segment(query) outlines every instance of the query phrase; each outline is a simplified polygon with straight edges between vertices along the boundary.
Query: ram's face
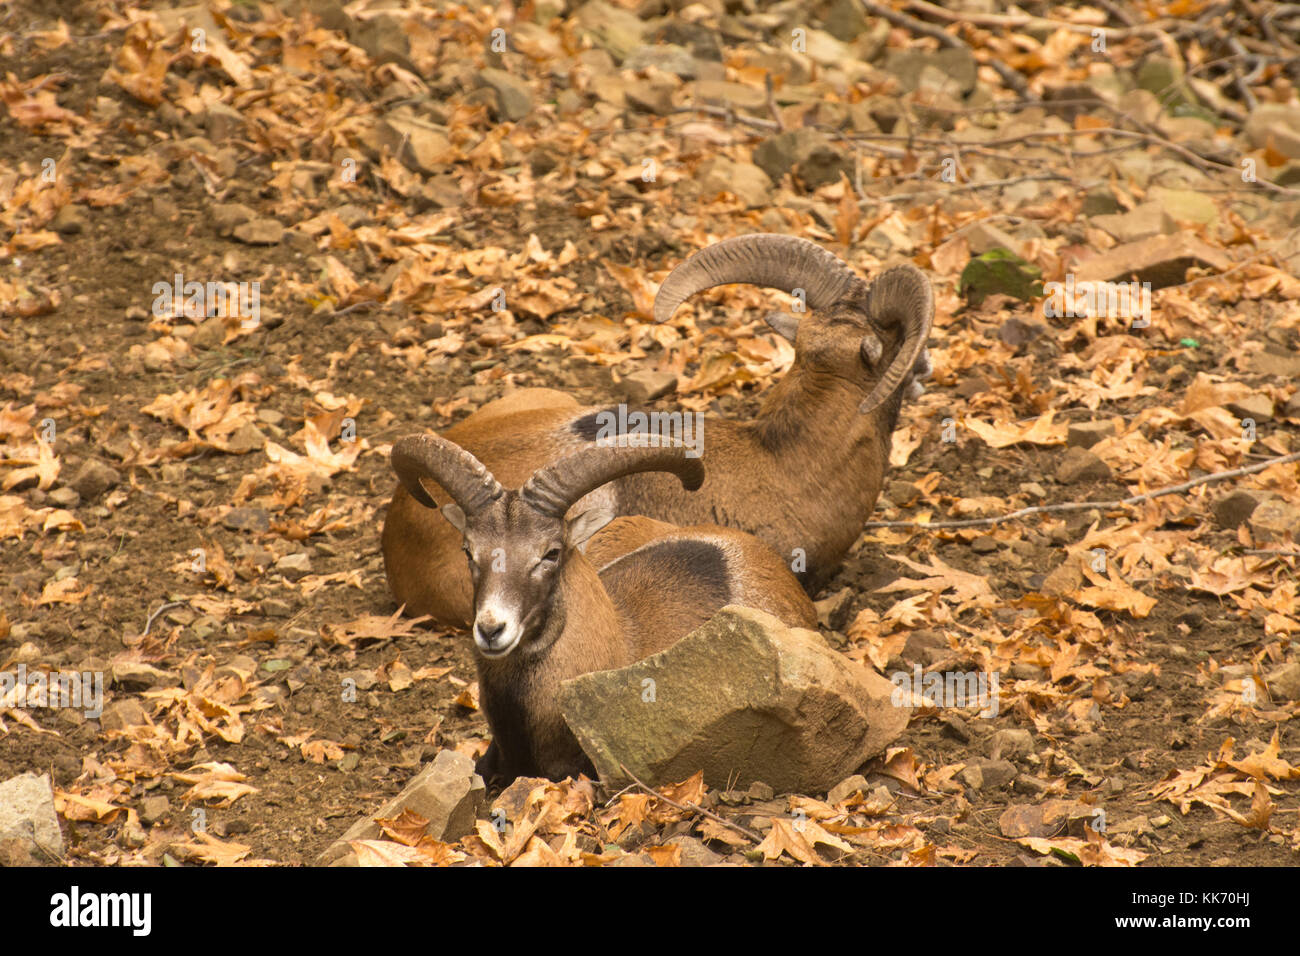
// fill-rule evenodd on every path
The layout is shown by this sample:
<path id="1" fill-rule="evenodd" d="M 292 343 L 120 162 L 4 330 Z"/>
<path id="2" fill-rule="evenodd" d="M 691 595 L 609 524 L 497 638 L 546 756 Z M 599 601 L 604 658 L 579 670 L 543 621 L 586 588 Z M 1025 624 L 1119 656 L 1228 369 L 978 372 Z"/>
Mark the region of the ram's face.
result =
<path id="1" fill-rule="evenodd" d="M 551 607 L 565 558 L 565 526 L 563 520 L 542 516 L 510 494 L 486 510 L 467 519 L 462 529 L 463 545 L 474 589 L 473 637 L 479 653 L 488 659 L 504 658 L 536 637 Z"/>
<path id="2" fill-rule="evenodd" d="M 855 299 L 847 298 L 833 305 L 807 314 L 799 323 L 795 344 L 799 362 L 809 371 L 846 380 L 862 388 L 865 395 L 883 371 L 886 363 L 883 358 L 885 345 L 862 305 Z"/>

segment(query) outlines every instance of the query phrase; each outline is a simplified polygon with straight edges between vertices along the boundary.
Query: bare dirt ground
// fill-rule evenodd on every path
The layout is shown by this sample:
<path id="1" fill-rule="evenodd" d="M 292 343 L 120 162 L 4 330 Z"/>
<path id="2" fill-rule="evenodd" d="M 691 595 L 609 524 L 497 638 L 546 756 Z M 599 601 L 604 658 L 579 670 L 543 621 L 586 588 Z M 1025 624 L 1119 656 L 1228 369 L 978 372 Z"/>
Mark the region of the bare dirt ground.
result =
<path id="1" fill-rule="evenodd" d="M 867 275 L 900 258 L 919 263 L 936 280 L 935 377 L 904 413 L 878 520 L 924 522 L 993 516 L 1034 504 L 1116 500 L 1300 449 L 1298 191 L 1241 181 L 1242 160 L 1256 159 L 1260 180 L 1296 166 L 1293 129 L 1250 126 L 1250 116 L 1296 105 L 1292 51 L 1245 23 L 1166 11 L 1155 30 L 1179 37 L 1188 68 L 1215 59 L 1215 36 L 1245 35 L 1261 64 L 1249 97 L 1180 111 L 1134 83 L 1114 111 L 1085 35 L 1027 24 L 1016 41 L 994 26 L 944 26 L 981 63 L 967 90 L 928 95 L 891 51 L 937 55 L 937 41 L 871 18 L 836 49 L 820 42 L 841 3 L 797 13 L 718 3 L 679 16 L 660 3 L 545 16 L 548 7 L 391 6 L 397 34 L 377 6 L 239 4 L 189 8 L 91 1 L 0 5 L 0 611 L 0 670 L 102 672 L 105 713 L 0 699 L 0 777 L 50 773 L 70 865 L 311 861 L 358 817 L 397 792 L 441 747 L 480 753 L 486 736 L 467 637 L 397 620 L 378 551 L 395 437 L 452 423 L 515 386 L 556 386 L 591 404 L 622 401 L 626 374 L 661 369 L 679 376 L 663 406 L 751 416 L 791 353 L 758 319 L 781 295 L 736 286 L 705 295 L 661 329 L 647 319 L 655 282 L 695 248 L 739 231 L 786 231 L 820 241 Z M 761 845 L 659 801 L 570 782 L 544 795 L 566 809 L 504 861 L 722 860 L 741 863 L 1295 865 L 1300 848 L 1300 740 L 1295 729 L 1297 464 L 1293 461 L 1136 505 L 1047 514 L 964 529 L 868 528 L 824 594 L 850 593 L 827 633 L 847 655 L 882 669 L 998 672 L 999 712 L 925 707 L 855 797 L 679 790 L 765 839 Z M 1191 236 L 1208 247 L 1156 290 L 1150 327 L 1138 332 L 1113 318 L 1044 316 L 1042 296 L 962 299 L 959 275 L 992 227 L 1050 282 L 1090 255 L 1148 238 L 1102 217 L 1153 215 L 1152 235 Z M 179 274 L 202 281 L 260 281 L 260 323 L 157 309 L 154 285 Z M 827 131 L 825 149 L 774 181 L 750 162 L 777 127 Z M 627 66 L 631 49 L 658 41 L 709 65 L 714 98 L 668 68 Z M 1141 33 L 1114 36 L 1108 67 L 1136 77 L 1163 49 Z M 1098 470 L 1062 471 L 1083 422 L 1102 422 Z M 1079 108 L 1026 107 L 992 62 L 1010 67 L 1035 97 L 1084 99 Z M 472 836 L 439 858 L 501 863 L 502 851 Z M 1246 488 L 1264 502 L 1244 521 L 1223 502 Z M 816 59 L 784 40 L 800 24 L 815 32 Z M 515 77 L 523 90 L 478 82 L 487 66 Z M 944 156 L 960 156 L 958 184 L 942 179 Z M 798 809 L 817 823 L 811 836 L 787 823 Z M 975 128 L 986 145 L 945 146 Z M 191 50 L 192 27 L 207 29 L 207 51 Z M 943 191 L 1006 178 L 1008 187 Z"/>

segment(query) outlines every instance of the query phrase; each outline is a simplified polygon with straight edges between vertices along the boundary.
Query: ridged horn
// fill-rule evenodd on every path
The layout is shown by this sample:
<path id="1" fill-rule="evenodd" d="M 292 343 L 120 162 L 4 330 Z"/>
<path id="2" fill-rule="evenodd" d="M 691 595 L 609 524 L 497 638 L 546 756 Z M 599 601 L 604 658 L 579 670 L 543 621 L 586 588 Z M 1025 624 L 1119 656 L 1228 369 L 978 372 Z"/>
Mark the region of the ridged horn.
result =
<path id="1" fill-rule="evenodd" d="M 930 280 L 915 266 L 905 264 L 890 269 L 880 275 L 871 285 L 867 305 L 868 317 L 877 326 L 902 326 L 903 341 L 896 356 L 871 393 L 858 408 L 861 413 L 869 413 L 886 401 L 903 385 L 925 348 L 934 314 L 934 296 Z"/>
<path id="2" fill-rule="evenodd" d="M 752 234 L 727 239 L 697 251 L 674 269 L 663 282 L 655 298 L 654 318 L 657 323 L 667 321 L 681 304 L 697 293 L 720 285 L 743 283 L 790 292 L 798 287 L 804 290 L 806 304 L 813 310 L 829 306 L 839 299 L 856 283 L 862 281 L 842 260 L 813 242 L 799 237 L 777 234 Z"/>
<path id="3" fill-rule="evenodd" d="M 503 493 L 502 487 L 480 461 L 455 443 L 435 435 L 418 435 L 401 438 L 393 446 L 390 456 L 390 464 L 403 486 L 418 503 L 431 509 L 439 507 L 420 483 L 420 478 L 427 478 L 437 483 L 466 514 L 474 514 Z"/>
<path id="4" fill-rule="evenodd" d="M 574 503 L 590 492 L 609 482 L 633 473 L 652 471 L 668 472 L 677 476 L 688 491 L 695 491 L 704 481 L 704 467 L 699 457 L 687 457 L 685 446 L 664 444 L 658 447 L 634 445 L 622 446 L 596 446 L 579 449 L 536 471 L 520 490 L 520 498 L 544 515 L 561 518 Z"/>

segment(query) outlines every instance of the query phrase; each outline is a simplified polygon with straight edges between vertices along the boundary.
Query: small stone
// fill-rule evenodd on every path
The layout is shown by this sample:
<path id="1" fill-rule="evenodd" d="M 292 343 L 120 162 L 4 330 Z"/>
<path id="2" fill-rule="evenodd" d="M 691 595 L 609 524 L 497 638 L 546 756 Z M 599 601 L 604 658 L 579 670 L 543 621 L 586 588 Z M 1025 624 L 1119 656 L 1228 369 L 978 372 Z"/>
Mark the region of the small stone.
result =
<path id="1" fill-rule="evenodd" d="M 999 789 L 1013 782 L 1018 773 L 1016 767 L 1009 761 L 998 759 L 979 760 L 967 765 L 958 775 L 959 779 L 973 790 Z"/>
<path id="2" fill-rule="evenodd" d="M 69 509 L 75 508 L 80 502 L 81 498 L 78 492 L 74 489 L 65 486 L 54 489 L 48 494 L 47 499 L 50 503 L 60 508 Z"/>
<path id="3" fill-rule="evenodd" d="M 85 209 L 79 205 L 69 204 L 59 209 L 49 223 L 49 229 L 61 235 L 77 235 L 82 233 L 87 225 L 87 218 Z"/>
<path id="4" fill-rule="evenodd" d="M 501 119 L 511 122 L 519 122 L 531 112 L 533 104 L 532 94 L 528 85 L 523 79 L 503 70 L 495 69 L 484 69 L 479 72 L 478 77 L 481 84 L 491 89 L 496 94 L 497 112 Z"/>
<path id="5" fill-rule="evenodd" d="M 1250 518 L 1258 506 L 1271 497 L 1269 492 L 1247 489 L 1240 489 L 1214 502 L 1212 509 L 1217 525 L 1226 529 L 1235 529 Z"/>
<path id="6" fill-rule="evenodd" d="M 1034 752 L 1032 735 L 1029 731 L 1022 729 L 1004 729 L 996 732 L 990 740 L 989 749 L 990 758 L 996 760 L 1004 758 L 1013 760 L 1028 756 Z"/>
<path id="7" fill-rule="evenodd" d="M 309 555 L 304 552 L 297 552 L 285 556 L 276 561 L 275 568 L 283 574 L 288 580 L 297 581 L 311 572 L 311 563 Z"/>
<path id="8" fill-rule="evenodd" d="M 936 631 L 927 629 L 919 629 L 909 634 L 902 650 L 901 655 L 905 660 L 928 665 L 948 655 L 949 651 L 948 643 L 944 636 Z"/>
<path id="9" fill-rule="evenodd" d="M 1275 700 L 1300 700 L 1300 662 L 1292 662 L 1280 666 L 1271 671 L 1265 679 L 1270 693 Z"/>
<path id="10" fill-rule="evenodd" d="M 485 804 L 485 788 L 483 780 L 475 771 L 472 759 L 455 751 L 444 749 L 393 798 L 375 812 L 360 819 L 318 858 L 317 865 L 330 865 L 348 854 L 350 841 L 379 838 L 381 830 L 375 819 L 392 819 L 408 809 L 428 820 L 425 833 L 437 841 L 454 842 L 474 830 L 476 817 Z"/>
<path id="11" fill-rule="evenodd" d="M 1076 282 L 1127 282 L 1135 278 L 1140 282 L 1151 282 L 1153 290 L 1180 284 L 1186 281 L 1188 270 L 1194 266 L 1205 267 L 1221 272 L 1231 267 L 1232 261 L 1223 251 L 1185 232 L 1179 232 L 1172 235 L 1163 235 L 1120 245 L 1082 261 L 1077 266 Z"/>
<path id="12" fill-rule="evenodd" d="M 1090 220 L 1092 225 L 1105 231 L 1122 243 L 1134 242 L 1159 235 L 1170 235 L 1178 229 L 1173 219 L 1158 202 L 1147 202 L 1124 214 L 1095 216 Z"/>
<path id="13" fill-rule="evenodd" d="M 164 820 L 171 812 L 170 804 L 166 796 L 154 796 L 146 798 L 141 802 L 138 813 L 142 823 L 147 826 L 152 826 Z"/>
<path id="14" fill-rule="evenodd" d="M 105 707 L 100 719 L 100 723 L 102 731 L 124 731 L 127 727 L 147 725 L 148 721 L 145 711 L 139 701 L 133 697 L 117 701 Z"/>
<path id="15" fill-rule="evenodd" d="M 139 661 L 116 661 L 111 666 L 112 684 L 129 689 L 141 689 L 175 687 L 181 683 L 180 677 L 175 673 L 163 670 Z"/>
<path id="16" fill-rule="evenodd" d="M 831 631 L 842 631 L 852 607 L 854 592 L 852 588 L 846 587 L 813 603 L 818 616 L 819 627 Z"/>
<path id="17" fill-rule="evenodd" d="M 897 507 L 908 507 L 915 503 L 921 496 L 921 490 L 913 483 L 899 480 L 891 480 L 887 487 L 887 496 L 890 502 Z"/>
<path id="18" fill-rule="evenodd" d="M 280 618 L 286 618 L 291 616 L 293 612 L 293 608 L 287 602 L 273 598 L 268 598 L 261 601 L 260 608 L 262 614 L 267 617 Z"/>
<path id="19" fill-rule="evenodd" d="M 1262 503 L 1254 510 L 1249 519 L 1250 527 L 1258 542 L 1282 541 L 1289 536 L 1300 538 L 1300 509 L 1280 498 L 1272 498 Z"/>
<path id="20" fill-rule="evenodd" d="M 256 218 L 256 213 L 248 206 L 238 203 L 225 203 L 212 206 L 209 214 L 218 235 L 222 237 L 230 237 L 237 226 L 247 223 Z"/>
<path id="21" fill-rule="evenodd" d="M 667 845 L 681 847 L 680 865 L 684 867 L 697 867 L 712 866 L 720 863 L 724 860 L 721 855 L 711 850 L 701 841 L 692 837 L 684 835 L 679 835 L 668 839 Z"/>
<path id="22" fill-rule="evenodd" d="M 869 784 L 865 777 L 859 774 L 855 774 L 846 778 L 828 792 L 827 802 L 833 805 L 841 803 L 856 792 L 868 793 Z"/>
<path id="23" fill-rule="evenodd" d="M 49 776 L 24 773 L 0 783 L 0 840 L 15 840 L 60 857 L 64 849 L 63 839 L 54 803 L 54 797 Z M 39 851 L 32 856 L 43 860 L 44 854 Z"/>
<path id="24" fill-rule="evenodd" d="M 1243 420 L 1249 419 L 1258 424 L 1270 421 L 1274 418 L 1274 404 L 1268 396 L 1260 393 L 1255 393 L 1237 400 L 1228 402 L 1225 407 Z"/>
<path id="25" fill-rule="evenodd" d="M 221 524 L 229 530 L 261 533 L 269 530 L 270 516 L 266 510 L 257 508 L 237 507 L 229 510 L 221 518 Z"/>
<path id="26" fill-rule="evenodd" d="M 997 540 L 993 537 L 989 535 L 981 535 L 972 540 L 971 545 L 972 550 L 979 554 L 989 554 L 997 551 L 999 546 Z"/>
<path id="27" fill-rule="evenodd" d="M 232 234 L 235 239 L 246 244 L 255 245 L 276 245 L 282 241 L 284 234 L 284 227 L 279 221 L 268 218 L 261 218 L 236 226 Z"/>
<path id="28" fill-rule="evenodd" d="M 1056 471 L 1056 479 L 1063 484 L 1070 484 L 1106 480 L 1111 477 L 1111 471 L 1108 465 L 1094 453 L 1078 447 L 1067 448 Z"/>
<path id="29" fill-rule="evenodd" d="M 670 372 L 645 371 L 633 373 L 623 378 L 620 384 L 624 397 L 629 405 L 643 405 L 674 392 L 677 386 L 677 375 Z"/>
<path id="30" fill-rule="evenodd" d="M 748 789 L 746 794 L 747 798 L 753 801 L 759 802 L 773 799 L 775 795 L 774 789 L 769 785 L 762 781 L 754 781 Z"/>
<path id="31" fill-rule="evenodd" d="M 1017 317 L 1011 317 L 1000 326 L 998 332 L 999 339 L 1012 348 L 1019 349 L 1048 331 L 1048 327 L 1044 324 L 1027 322 Z"/>
<path id="32" fill-rule="evenodd" d="M 1088 421 L 1072 423 L 1068 426 L 1066 446 L 1088 449 L 1102 440 L 1116 434 L 1116 427 L 1114 421 L 1104 420 L 1102 421 Z"/>
<path id="33" fill-rule="evenodd" d="M 118 485 L 122 479 L 120 473 L 111 467 L 93 458 L 86 460 L 76 474 L 67 484 L 71 488 L 77 493 L 82 501 L 93 503 L 108 490 Z"/>

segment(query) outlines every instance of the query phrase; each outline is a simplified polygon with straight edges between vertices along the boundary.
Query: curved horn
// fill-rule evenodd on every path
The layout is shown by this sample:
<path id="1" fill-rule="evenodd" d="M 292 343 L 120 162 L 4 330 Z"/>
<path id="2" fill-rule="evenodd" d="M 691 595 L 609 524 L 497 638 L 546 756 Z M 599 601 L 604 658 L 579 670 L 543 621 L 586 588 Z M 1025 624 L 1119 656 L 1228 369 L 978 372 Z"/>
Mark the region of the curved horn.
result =
<path id="1" fill-rule="evenodd" d="M 872 321 L 884 326 L 902 325 L 903 341 L 896 356 L 871 393 L 859 407 L 861 413 L 871 412 L 893 395 L 909 376 L 925 348 L 934 314 L 934 296 L 930 280 L 914 265 L 901 265 L 883 272 L 871 285 L 866 310 Z"/>
<path id="2" fill-rule="evenodd" d="M 843 261 L 817 244 L 799 237 L 777 234 L 752 234 L 727 239 L 698 251 L 676 267 L 663 282 L 655 298 L 654 318 L 657 323 L 667 321 L 682 303 L 699 292 L 725 284 L 744 283 L 791 292 L 796 288 L 804 288 L 808 307 L 815 309 L 826 307 L 841 298 L 854 284 L 862 281 Z"/>
<path id="3" fill-rule="evenodd" d="M 421 477 L 437 482 L 466 514 L 473 514 L 502 494 L 503 489 L 483 464 L 468 452 L 454 443 L 435 435 L 419 435 L 402 438 L 394 444 L 390 456 L 390 462 L 402 485 L 419 504 L 435 510 L 438 506 L 420 483 Z"/>
<path id="4" fill-rule="evenodd" d="M 590 492 L 607 483 L 630 474 L 649 471 L 661 471 L 675 474 L 689 492 L 698 489 L 704 480 L 704 467 L 699 457 L 686 457 L 686 446 L 665 444 L 659 447 L 634 445 L 624 446 L 598 446 L 579 449 L 538 470 L 521 488 L 519 497 L 544 515 L 561 518 L 574 503 Z"/>

